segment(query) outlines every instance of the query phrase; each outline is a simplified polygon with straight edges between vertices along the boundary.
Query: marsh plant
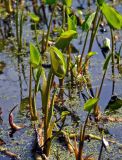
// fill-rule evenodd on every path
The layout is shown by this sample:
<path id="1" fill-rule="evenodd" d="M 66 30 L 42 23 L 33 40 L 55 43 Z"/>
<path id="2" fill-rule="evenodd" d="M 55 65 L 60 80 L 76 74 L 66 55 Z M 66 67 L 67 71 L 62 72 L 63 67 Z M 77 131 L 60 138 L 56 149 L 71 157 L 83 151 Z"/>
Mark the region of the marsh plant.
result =
<path id="1" fill-rule="evenodd" d="M 109 66 L 111 66 L 112 73 L 111 76 L 113 80 L 112 95 L 114 97 L 115 89 L 114 90 L 115 82 L 115 58 L 117 57 L 118 70 L 121 70 L 120 59 L 120 53 L 122 49 L 122 45 L 121 45 L 118 53 L 115 57 L 115 42 L 114 36 L 115 30 L 122 30 L 122 15 L 103 0 L 97 0 L 95 11 L 91 11 L 84 17 L 79 10 L 74 10 L 72 7 L 72 0 L 45 0 L 41 2 L 36 1 L 32 1 L 33 10 L 28 10 L 26 17 L 30 19 L 34 26 L 33 40 L 29 41 L 29 47 L 30 59 L 29 64 L 30 68 L 29 79 L 29 106 L 30 118 L 34 126 L 37 145 L 35 151 L 35 159 L 39 156 L 46 160 L 50 155 L 52 143 L 55 138 L 59 138 L 59 134 L 64 136 L 69 150 L 74 153 L 76 160 L 86 160 L 95 159 L 90 155 L 85 155 L 84 143 L 86 136 L 86 132 L 89 121 L 93 118 L 95 123 L 100 121 L 102 118 L 99 102 L 101 98 L 101 93 Z M 108 55 L 104 56 L 105 60 L 103 65 L 102 72 L 103 72 L 101 82 L 96 91 L 94 91 L 89 73 L 89 68 L 92 57 L 97 55 L 97 51 L 93 51 L 93 46 L 98 34 L 99 27 L 103 19 L 105 20 L 109 27 L 111 36 L 109 41 L 107 37 L 103 47 L 108 47 Z M 73 135 L 74 141 L 72 140 L 70 135 L 66 132 L 65 121 L 67 117 L 76 115 L 70 111 L 70 108 L 63 106 L 66 97 L 73 98 L 65 93 L 66 88 L 69 84 L 69 81 L 67 85 L 67 79 L 69 79 L 72 88 L 77 88 L 78 93 L 82 93 L 83 101 L 82 109 L 86 113 L 86 117 L 83 123 L 79 122 L 80 126 L 79 133 Z M 23 45 L 23 30 L 25 13 L 24 12 L 25 8 L 24 1 L 20 1 L 5 0 L 3 4 L 6 10 L 9 15 L 13 14 L 15 16 L 16 40 L 17 41 L 18 53 L 22 51 Z M 84 38 L 83 44 L 80 51 L 76 50 L 76 55 L 73 54 L 73 40 L 79 39 L 79 35 Z M 102 145 L 98 159 L 101 159 L 102 152 L 104 141 L 104 132 L 101 133 L 102 139 L 94 135 L 93 137 L 101 141 Z M 37 95 L 40 94 L 41 99 L 40 103 L 39 114 L 37 107 Z M 46 7 L 50 7 L 48 10 L 50 14 L 49 18 L 47 18 Z M 56 111 L 56 106 L 61 110 L 58 114 Z M 45 26 L 43 30 L 40 29 L 43 22 Z M 40 7 L 43 12 L 43 20 L 40 12 Z M 37 6 L 41 3 L 41 7 Z M 119 107 L 121 107 L 121 103 L 119 103 Z"/>
<path id="2" fill-rule="evenodd" d="M 112 60 L 112 74 L 114 77 L 114 54 L 113 29 L 122 29 L 122 16 L 113 8 L 107 4 L 102 0 L 97 0 L 97 6 L 96 11 L 87 15 L 84 21 L 81 25 L 82 32 L 86 33 L 86 35 L 82 51 L 80 55 L 75 62 L 72 61 L 70 40 L 77 38 L 77 18 L 71 8 L 71 1 L 63 1 L 62 6 L 63 17 L 62 20 L 62 30 L 59 35 L 59 36 L 51 46 L 49 46 L 49 38 L 51 31 L 51 27 L 56 10 L 58 5 L 58 1 L 54 1 L 46 1 L 45 3 L 52 6 L 53 10 L 49 23 L 45 42 L 45 50 L 50 56 L 51 67 L 47 76 L 45 70 L 42 66 L 43 66 L 42 57 L 39 50 L 40 47 L 38 41 L 36 29 L 36 22 L 35 23 L 35 27 L 36 43 L 37 47 L 31 43 L 30 46 L 30 96 L 29 94 L 30 100 L 30 108 L 31 116 L 32 120 L 38 119 L 37 117 L 36 104 L 36 96 L 37 92 L 41 92 L 42 109 L 43 117 L 41 120 L 41 127 L 38 129 L 37 134 L 41 134 L 41 137 L 43 137 L 43 141 L 39 145 L 46 157 L 49 157 L 50 149 L 52 141 L 60 132 L 63 132 L 64 118 L 67 114 L 65 114 L 62 119 L 62 115 L 57 122 L 55 119 L 55 115 L 54 111 L 58 88 L 56 87 L 59 85 L 53 85 L 56 75 L 59 79 L 59 82 L 63 81 L 67 75 L 73 76 L 73 79 L 80 75 L 83 83 L 86 81 L 86 86 L 88 93 L 90 90 L 89 98 L 84 105 L 84 110 L 88 112 L 86 119 L 80 130 L 80 136 L 79 147 L 75 139 L 75 148 L 71 143 L 70 146 L 75 154 L 76 160 L 80 160 L 85 159 L 83 156 L 83 151 L 86 127 L 92 108 L 94 116 L 98 118 L 100 113 L 100 109 L 98 105 L 99 100 L 107 70 L 110 59 Z M 97 53 L 92 51 L 93 44 L 101 21 L 103 16 L 104 15 L 110 27 L 111 35 L 112 49 L 110 54 L 106 58 L 103 67 L 103 77 L 98 91 L 95 96 L 92 90 L 92 85 L 88 77 L 88 69 L 91 57 Z M 53 131 L 56 127 L 58 121 L 62 122 L 60 129 L 56 131 L 56 134 L 53 134 Z M 84 54 L 86 50 L 86 46 L 89 35 L 90 35 L 90 40 L 87 55 Z M 32 74 L 35 82 L 35 87 L 33 92 L 33 96 L 31 95 L 32 89 Z M 31 18 L 35 21 L 39 18 L 30 13 Z M 40 79 L 43 80 L 40 85 Z M 75 66 L 76 68 L 75 74 L 74 71 Z M 114 94 L 114 90 L 113 88 L 112 94 Z M 92 26 L 92 32 L 90 30 Z M 86 159 L 90 158 L 88 156 Z"/>

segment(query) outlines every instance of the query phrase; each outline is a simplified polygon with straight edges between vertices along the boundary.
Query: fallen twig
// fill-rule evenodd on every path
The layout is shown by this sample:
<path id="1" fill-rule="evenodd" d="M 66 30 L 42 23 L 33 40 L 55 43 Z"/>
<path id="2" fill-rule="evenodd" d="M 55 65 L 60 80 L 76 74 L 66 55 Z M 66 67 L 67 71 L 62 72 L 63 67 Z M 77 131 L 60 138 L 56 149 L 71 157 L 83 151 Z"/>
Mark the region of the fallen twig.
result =
<path id="1" fill-rule="evenodd" d="M 16 154 L 12 152 L 7 150 L 7 148 L 1 147 L 0 146 L 0 151 L 2 154 L 6 154 L 5 155 L 15 159 L 20 159 L 20 157 Z"/>

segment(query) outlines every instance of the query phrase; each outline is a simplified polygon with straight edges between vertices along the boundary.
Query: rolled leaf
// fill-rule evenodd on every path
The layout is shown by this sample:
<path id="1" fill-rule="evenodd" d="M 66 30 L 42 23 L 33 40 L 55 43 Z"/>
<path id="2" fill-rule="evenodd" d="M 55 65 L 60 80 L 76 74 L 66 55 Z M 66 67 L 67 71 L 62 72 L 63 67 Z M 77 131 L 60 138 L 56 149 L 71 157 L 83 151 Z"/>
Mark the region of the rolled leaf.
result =
<path id="1" fill-rule="evenodd" d="M 90 14 L 87 16 L 86 17 L 86 18 L 83 24 L 82 25 L 82 30 L 87 32 L 90 28 L 94 19 L 95 15 L 95 11 L 94 13 Z"/>
<path id="2" fill-rule="evenodd" d="M 104 71 L 107 70 L 108 65 L 111 57 L 112 55 L 113 54 L 109 54 L 106 59 L 104 63 L 103 68 Z"/>
<path id="3" fill-rule="evenodd" d="M 52 70 L 55 75 L 60 78 L 64 78 L 64 77 L 66 73 L 66 63 L 62 52 L 55 47 L 50 47 L 49 50 L 51 58 L 51 64 Z"/>
<path id="4" fill-rule="evenodd" d="M 90 112 L 91 112 L 91 111 L 94 106 L 98 101 L 98 98 L 90 98 L 89 101 L 88 99 L 84 105 L 84 110 Z"/>
<path id="5" fill-rule="evenodd" d="M 72 17 L 68 16 L 68 30 L 72 30 L 76 31 L 77 29 L 77 20 L 75 15 L 71 16 Z"/>
<path id="6" fill-rule="evenodd" d="M 40 63 L 41 65 L 41 59 L 40 54 L 38 50 L 35 46 L 34 44 L 30 43 L 30 61 L 32 65 L 33 68 L 35 68 L 39 66 Z"/>

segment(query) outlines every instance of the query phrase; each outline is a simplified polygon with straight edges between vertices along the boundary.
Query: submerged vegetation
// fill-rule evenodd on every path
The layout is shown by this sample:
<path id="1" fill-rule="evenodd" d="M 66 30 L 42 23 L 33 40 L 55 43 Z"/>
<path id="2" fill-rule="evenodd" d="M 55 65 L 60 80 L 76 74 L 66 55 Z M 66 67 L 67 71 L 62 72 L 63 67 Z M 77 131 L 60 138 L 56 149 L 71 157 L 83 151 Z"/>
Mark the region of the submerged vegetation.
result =
<path id="1" fill-rule="evenodd" d="M 121 112 L 122 102 L 121 91 L 119 96 L 116 93 L 116 79 L 118 74 L 121 82 L 122 68 L 121 56 L 122 50 L 122 14 L 117 11 L 116 6 L 116 1 L 111 2 L 103 0 L 98 0 L 94 1 L 90 0 L 86 1 L 79 0 L 76 2 L 72 0 L 44 0 L 40 1 L 34 0 L 30 1 L 22 0 L 0 0 L 0 53 L 8 51 L 14 54 L 18 64 L 17 69 L 19 74 L 20 90 L 20 104 L 13 105 L 7 114 L 8 118 L 8 123 L 10 127 L 9 135 L 12 139 L 15 133 L 24 131 L 30 131 L 30 136 L 35 138 L 30 148 L 32 156 L 23 158 L 18 156 L 15 149 L 15 153 L 6 147 L 8 142 L 4 138 L 4 116 L 3 118 L 4 108 L 0 108 L 0 146 L 1 160 L 5 155 L 11 158 L 18 159 L 34 159 L 38 160 L 43 159 L 58 159 L 95 160 L 107 159 L 103 154 L 113 154 L 110 151 L 111 144 L 117 146 L 121 151 L 122 147 L 122 141 L 118 141 L 111 137 L 108 129 L 110 123 L 121 124 L 122 120 Z M 106 79 L 108 78 L 108 72 L 110 79 L 110 85 L 112 82 L 111 96 L 110 100 L 106 97 L 108 104 L 103 107 L 100 102 L 105 100 L 102 93 Z M 94 69 L 98 71 L 102 70 L 102 74 L 96 87 L 94 85 L 98 75 L 93 70 L 94 76 L 92 80 L 91 66 L 94 65 Z M 0 60 L 0 76 L 3 74 L 6 67 L 6 63 Z M 23 96 L 22 79 L 27 86 L 26 96 Z M 15 124 L 16 118 L 22 118 L 22 122 L 29 122 L 29 124 Z M 19 117 L 14 116 L 17 106 L 19 109 Z M 27 61 L 27 72 L 24 64 L 25 60 Z M 74 8 L 75 3 L 78 3 L 80 7 Z M 118 151 L 117 155 L 121 160 L 121 156 Z M 88 3 L 85 9 L 83 3 Z M 96 51 L 94 45 L 97 45 L 98 49 Z M 94 57 L 97 57 L 97 61 L 93 61 Z M 23 75 L 23 80 L 20 76 L 21 72 Z M 94 146 L 89 147 L 89 143 Z M 122 7 L 121 1 L 119 1 L 120 5 Z M 101 64 L 97 65 L 101 60 Z M 91 6 L 93 2 L 93 9 Z M 95 146 L 96 150 L 92 147 Z"/>

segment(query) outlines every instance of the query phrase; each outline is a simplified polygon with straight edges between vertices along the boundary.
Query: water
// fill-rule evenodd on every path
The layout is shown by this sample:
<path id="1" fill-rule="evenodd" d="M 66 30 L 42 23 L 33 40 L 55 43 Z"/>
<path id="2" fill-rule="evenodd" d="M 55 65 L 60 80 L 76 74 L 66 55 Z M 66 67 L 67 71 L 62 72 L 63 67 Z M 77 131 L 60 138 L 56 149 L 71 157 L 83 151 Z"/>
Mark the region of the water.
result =
<path id="1" fill-rule="evenodd" d="M 3 146 L 12 152 L 17 154 L 21 160 L 30 160 L 34 159 L 32 151 L 33 146 L 35 137 L 34 130 L 31 124 L 30 119 L 27 115 L 28 108 L 26 103 L 25 105 L 26 108 L 22 113 L 20 109 L 20 104 L 22 103 L 24 98 L 28 98 L 29 92 L 29 56 L 28 51 L 25 50 L 23 51 L 24 55 L 18 57 L 13 49 L 11 42 L 7 41 L 0 53 L 0 61 L 3 61 L 6 65 L 3 71 L 3 74 L 0 74 L 0 108 L 2 109 L 2 113 L 1 117 L 3 121 L 0 125 L 0 138 L 4 140 L 7 143 Z M 96 51 L 98 54 L 91 59 L 90 67 L 89 72 L 93 87 L 95 93 L 96 88 L 99 88 L 102 76 L 102 67 L 104 58 L 97 44 L 96 39 L 93 47 L 93 51 Z M 112 93 L 111 67 L 109 67 L 102 91 L 100 100 L 99 104 L 102 112 L 104 110 L 108 103 L 111 97 Z M 84 121 L 86 115 L 83 111 L 82 105 L 83 103 L 83 99 L 79 99 L 77 95 L 77 89 L 73 94 L 74 98 L 72 101 L 66 100 L 65 105 L 69 107 L 69 109 L 79 116 L 81 121 Z M 122 123 L 105 123 L 104 125 L 109 131 L 110 135 L 106 135 L 106 138 L 113 139 L 119 143 L 122 143 Z M 9 112 L 16 104 L 17 106 L 14 112 L 14 119 L 15 123 L 20 124 L 26 124 L 25 128 L 21 130 L 16 132 L 13 137 L 9 137 L 10 129 L 8 121 Z M 110 143 L 110 152 L 104 151 L 103 159 L 109 159 L 118 160 L 122 159 L 121 153 L 121 148 L 116 144 Z M 60 152 L 61 156 L 61 159 L 68 159 L 70 160 L 75 158 L 67 153 L 66 148 L 56 141 L 54 141 L 53 147 L 56 153 L 57 146 L 61 148 Z M 93 151 L 97 155 L 100 148 L 100 142 L 96 141 L 85 144 L 86 153 L 93 153 Z M 122 78 L 116 69 L 115 92 L 116 95 L 122 96 Z M 33 36 L 29 21 L 24 24 L 24 39 L 27 39 L 27 43 L 31 42 Z M 81 51 L 81 46 L 78 39 L 73 41 L 74 46 Z M 88 130 L 88 133 L 92 133 L 101 136 L 97 129 L 92 128 L 91 130 Z M 41 107 L 40 95 L 38 95 L 37 102 L 37 107 L 39 111 Z M 0 160 L 9 160 L 11 159 L 3 154 L 0 154 Z M 114 116 L 122 117 L 122 112 L 121 107 Z M 102 34 L 99 32 L 97 33 L 101 36 L 110 38 L 109 32 Z M 122 32 L 119 32 L 120 37 L 120 41 L 117 42 L 117 46 L 119 47 L 122 41 Z M 120 0 L 116 8 L 121 12 L 122 4 Z M 67 125 L 73 121 L 69 116 L 67 119 Z M 73 7 L 76 7 L 80 4 L 73 2 Z M 84 8 L 88 8 L 86 2 L 83 4 Z M 96 7 L 91 3 L 91 9 L 94 9 Z M 80 130 L 77 128 L 77 133 Z M 14 25 L 12 29 L 15 29 Z M 25 30 L 27 26 L 28 30 Z M 14 45 L 16 46 L 16 42 Z M 54 159 L 54 157 L 51 158 Z"/>

